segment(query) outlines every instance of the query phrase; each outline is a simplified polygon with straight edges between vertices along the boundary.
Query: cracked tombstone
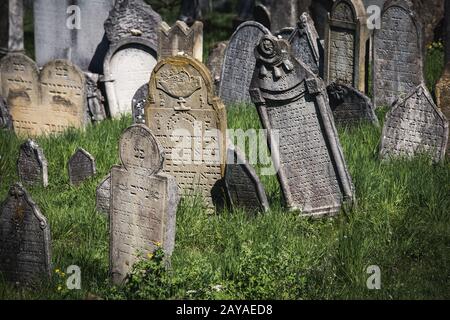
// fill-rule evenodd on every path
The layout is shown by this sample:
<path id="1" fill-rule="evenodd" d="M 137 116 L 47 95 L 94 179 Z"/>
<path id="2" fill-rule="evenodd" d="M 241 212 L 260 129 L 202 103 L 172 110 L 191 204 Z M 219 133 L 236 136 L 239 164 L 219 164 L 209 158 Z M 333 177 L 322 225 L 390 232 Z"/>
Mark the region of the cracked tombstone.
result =
<path id="1" fill-rule="evenodd" d="M 422 26 L 406 0 L 394 0 L 386 2 L 381 17 L 381 29 L 374 29 L 372 75 L 373 97 L 375 109 L 384 106 L 391 107 L 398 98 L 403 98 L 424 81 L 423 70 L 423 61 Z"/>
<path id="2" fill-rule="evenodd" d="M 20 146 L 19 157 L 17 162 L 18 172 L 19 177 L 22 182 L 28 185 L 40 185 L 44 187 L 48 187 L 48 165 L 44 153 L 42 149 L 35 141 L 29 139 Z"/>
<path id="3" fill-rule="evenodd" d="M 333 112 L 335 123 L 344 126 L 356 125 L 362 121 L 367 121 L 379 127 L 379 123 L 372 104 L 370 98 L 353 88 L 344 84 L 333 83 L 327 86 L 327 90 L 331 109 Z"/>
<path id="4" fill-rule="evenodd" d="M 178 55 L 180 52 L 186 54 L 202 62 L 203 60 L 203 22 L 197 21 L 189 28 L 184 21 L 177 21 L 173 27 L 171 27 L 166 23 L 162 21 L 159 32 L 159 41 L 158 60 L 161 60 L 167 57 Z"/>
<path id="5" fill-rule="evenodd" d="M 108 175 L 101 181 L 96 190 L 96 209 L 97 211 L 109 216 L 110 203 L 111 183 L 111 176 L 109 172 Z"/>
<path id="6" fill-rule="evenodd" d="M 403 100 L 399 100 L 392 108 L 386 116 L 386 120 L 383 129 L 380 153 L 381 158 L 402 157 L 412 157 L 420 153 L 426 153 L 430 155 L 434 162 L 438 162 L 444 159 L 448 141 L 449 127 L 448 121 L 443 114 L 437 107 L 427 89 L 425 84 L 422 84 L 417 87 Z"/>
<path id="7" fill-rule="evenodd" d="M 79 147 L 69 160 L 68 164 L 69 178 L 71 185 L 78 185 L 88 179 L 92 177 L 96 174 L 96 168 L 95 161 L 94 157 L 85 150 Z"/>
<path id="8" fill-rule="evenodd" d="M 125 130 L 120 139 L 119 149 L 122 165 L 112 167 L 111 174 L 110 239 L 110 271 L 112 279 L 115 284 L 121 284 L 131 270 L 132 266 L 138 259 L 139 253 L 145 256 L 154 252 L 160 243 L 167 257 L 173 252 L 175 242 L 176 212 L 179 199 L 176 182 L 173 177 L 161 172 L 164 161 L 164 152 L 155 137 L 145 125 L 137 124 Z"/>
<path id="9" fill-rule="evenodd" d="M 38 207 L 33 201 L 30 196 L 21 184 L 15 184 L 10 189 L 7 197 L 0 207 L 0 274 L 9 282 L 22 284 L 33 284 L 44 280 L 48 280 L 51 276 L 51 239 L 50 226 Z"/>
<path id="10" fill-rule="evenodd" d="M 267 135 L 268 143 L 284 197 L 285 204 L 289 210 L 300 210 L 303 215 L 313 216 L 334 215 L 339 212 L 344 203 L 351 203 L 354 197 L 353 186 L 347 168 L 322 80 L 314 75 L 307 67 L 291 55 L 288 41 L 268 35 L 263 37 L 255 51 L 257 62 L 252 81 L 251 92 L 252 99 L 256 106 L 264 128 L 270 129 Z"/>
<path id="11" fill-rule="evenodd" d="M 213 83 L 209 72 L 203 64 L 188 56 L 177 56 L 167 58 L 159 62 L 150 78 L 148 103 L 145 111 L 146 123 L 164 147 L 167 158 L 164 164 L 164 172 L 173 175 L 176 179 L 182 195 L 191 198 L 201 195 L 208 209 L 213 209 L 218 195 L 218 183 L 223 177 L 226 155 L 226 132 L 227 124 L 225 106 L 214 94 Z"/>
<path id="12" fill-rule="evenodd" d="M 0 97 L 0 130 L 13 130 L 13 121 L 9 112 L 9 109 L 5 100 L 1 95 Z"/>
<path id="13" fill-rule="evenodd" d="M 219 91 L 219 95 L 222 100 L 227 106 L 239 103 L 251 103 L 251 99 L 249 93 L 250 84 L 256 62 L 253 51 L 258 42 L 264 35 L 269 33 L 269 30 L 259 23 L 250 21 L 241 24 L 231 37 L 227 48 L 226 48 L 224 61 L 222 69 Z"/>

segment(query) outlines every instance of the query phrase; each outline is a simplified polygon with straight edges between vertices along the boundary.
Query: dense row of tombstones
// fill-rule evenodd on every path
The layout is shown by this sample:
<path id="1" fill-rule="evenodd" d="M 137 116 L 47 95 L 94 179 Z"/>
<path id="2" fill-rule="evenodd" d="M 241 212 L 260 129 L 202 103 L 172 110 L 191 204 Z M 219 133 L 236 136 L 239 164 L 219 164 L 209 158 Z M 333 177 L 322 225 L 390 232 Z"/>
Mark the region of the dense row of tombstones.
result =
<path id="1" fill-rule="evenodd" d="M 383 130 L 380 153 L 382 157 L 411 156 L 426 151 L 436 163 L 444 158 L 449 135 L 448 120 L 435 104 L 423 81 L 421 36 L 420 27 L 407 1 L 388 1 L 382 13 L 381 28 L 370 35 L 364 23 L 364 7 L 357 0 L 337 0 L 330 13 L 324 41 L 320 41 L 315 25 L 307 13 L 301 16 L 296 26 L 274 35 L 258 22 L 246 22 L 240 25 L 227 43 L 219 43 L 212 51 L 207 68 L 202 62 L 202 24 L 198 22 L 191 27 L 179 21 L 171 29 L 151 7 L 138 0 L 116 1 L 105 21 L 105 30 L 109 46 L 104 61 L 101 75 L 88 72 L 82 59 L 77 62 L 82 68 L 67 60 L 48 60 L 42 68 L 22 53 L 9 53 L 0 62 L 1 99 L 0 104 L 0 127 L 23 135 L 34 136 L 44 133 L 58 133 L 69 127 L 83 128 L 89 122 L 132 112 L 135 124 L 123 131 L 119 144 L 120 165 L 114 166 L 97 188 L 97 210 L 109 216 L 110 236 L 110 272 L 114 283 L 122 283 L 139 253 L 151 253 L 159 242 L 169 257 L 174 248 L 177 205 L 182 197 L 201 196 L 206 211 L 214 210 L 220 196 L 224 194 L 228 204 L 254 213 L 270 210 L 266 194 L 254 169 L 240 150 L 227 136 L 226 105 L 241 103 L 256 106 L 263 126 L 267 130 L 266 139 L 280 184 L 286 208 L 310 216 L 334 215 L 354 200 L 354 189 L 337 133 L 336 124 L 350 126 L 362 121 L 378 125 L 374 107 L 390 106 Z M 22 185 L 49 185 L 45 152 L 30 138 L 19 148 L 18 170 L 21 183 L 14 184 L 0 210 L 0 273 L 12 282 L 27 283 L 43 275 L 51 275 L 51 237 L 49 223 Z M 68 161 L 69 181 L 75 187 L 96 174 L 95 159 L 80 147 Z M 373 47 L 373 103 L 364 93 L 367 89 L 366 44 Z M 98 78 L 105 87 L 108 109 L 106 113 L 98 85 Z M 187 135 L 191 138 L 186 148 L 179 150 L 179 144 Z M 180 162 L 179 152 L 186 156 Z M 45 55 L 36 55 L 41 62 Z M 83 50 L 74 55 L 80 57 Z"/>

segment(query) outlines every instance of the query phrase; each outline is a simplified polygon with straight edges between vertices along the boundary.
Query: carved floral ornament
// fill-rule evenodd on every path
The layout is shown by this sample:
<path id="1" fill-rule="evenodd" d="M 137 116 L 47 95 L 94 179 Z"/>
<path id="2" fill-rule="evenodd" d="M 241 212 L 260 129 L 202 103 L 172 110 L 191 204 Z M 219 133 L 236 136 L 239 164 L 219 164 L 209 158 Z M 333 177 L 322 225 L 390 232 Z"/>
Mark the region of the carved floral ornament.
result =
<path id="1" fill-rule="evenodd" d="M 265 77 L 269 76 L 269 72 L 272 71 L 275 80 L 282 78 L 283 74 L 288 73 L 293 70 L 294 66 L 290 59 L 289 47 L 288 42 L 282 39 L 278 39 L 269 35 L 265 35 L 258 46 L 256 47 L 255 52 L 256 60 L 262 62 L 262 65 L 260 67 L 259 74 L 261 77 Z"/>

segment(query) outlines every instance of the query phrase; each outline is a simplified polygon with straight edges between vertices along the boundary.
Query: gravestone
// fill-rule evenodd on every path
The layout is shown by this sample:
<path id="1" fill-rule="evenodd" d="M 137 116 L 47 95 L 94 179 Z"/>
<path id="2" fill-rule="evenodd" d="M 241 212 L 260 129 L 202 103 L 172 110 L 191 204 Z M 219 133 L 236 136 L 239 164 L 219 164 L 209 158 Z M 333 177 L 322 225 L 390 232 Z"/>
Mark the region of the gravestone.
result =
<path id="1" fill-rule="evenodd" d="M 334 4 L 330 13 L 326 30 L 325 43 L 325 60 L 324 79 L 327 84 L 337 82 L 354 87 L 363 92 L 366 92 L 366 42 L 369 37 L 369 31 L 367 27 L 367 21 L 366 10 L 362 0 L 338 0 Z"/>
<path id="2" fill-rule="evenodd" d="M 226 144 L 225 139 L 227 124 L 225 107 L 213 93 L 213 83 L 208 70 L 203 64 L 188 56 L 178 56 L 164 59 L 157 64 L 150 80 L 148 105 L 145 110 L 146 123 L 164 148 L 167 157 L 164 166 L 164 171 L 176 178 L 181 194 L 191 197 L 202 195 L 206 205 L 212 209 L 215 198 L 218 183 L 223 177 L 226 155 Z"/>
<path id="3" fill-rule="evenodd" d="M 133 122 L 136 123 L 140 123 L 145 124 L 145 107 L 147 103 L 148 93 L 148 83 L 146 83 L 138 89 L 133 97 L 132 102 L 132 114 Z"/>
<path id="4" fill-rule="evenodd" d="M 19 52 L 24 52 L 24 41 L 23 18 L 24 13 L 23 0 L 3 0 L 0 4 L 0 58 L 8 53 Z"/>
<path id="5" fill-rule="evenodd" d="M 114 166 L 111 171 L 111 195 L 110 220 L 110 270 L 113 282 L 120 285 L 135 262 L 139 253 L 146 255 L 153 252 L 157 247 L 157 243 L 160 243 L 166 255 L 170 256 L 174 248 L 177 204 L 179 200 L 176 181 L 172 176 L 161 173 L 164 160 L 164 154 L 157 140 L 146 126 L 138 124 L 130 127 L 122 134 L 119 145 L 121 166 Z"/>
<path id="6" fill-rule="evenodd" d="M 319 50 L 320 40 L 314 25 L 314 23 L 308 13 L 303 13 L 297 23 L 296 27 L 291 35 L 288 39 L 290 43 L 293 56 L 298 60 L 302 61 L 305 65 L 309 67 L 312 72 L 317 75 L 322 75 L 323 63 Z"/>
<path id="7" fill-rule="evenodd" d="M 357 124 L 363 121 L 369 122 L 377 126 L 379 125 L 378 119 L 376 115 L 372 104 L 370 98 L 369 98 L 361 92 L 349 86 L 342 84 L 333 83 L 327 86 L 327 90 L 331 109 L 333 112 L 335 123 L 344 126 L 349 126 Z"/>
<path id="8" fill-rule="evenodd" d="M 86 98 L 86 79 L 80 69 L 68 61 L 62 60 L 51 61 L 44 66 L 40 72 L 35 62 L 23 54 L 11 54 L 0 60 L 0 72 L 2 92 L 7 102 L 16 133 L 32 136 L 47 133 L 59 133 L 71 127 L 80 128 L 84 127 L 89 121 L 87 113 Z"/>
<path id="9" fill-rule="evenodd" d="M 219 89 L 219 95 L 222 100 L 227 106 L 232 104 L 241 103 L 250 103 L 251 99 L 248 91 L 256 62 L 254 55 L 254 49 L 258 42 L 264 35 L 269 33 L 269 30 L 257 22 L 250 21 L 241 24 L 231 37 L 227 48 L 226 48 Z"/>
<path id="10" fill-rule="evenodd" d="M 124 0 L 116 2 L 115 6 L 105 23 L 105 28 L 108 40 L 110 41 L 110 47 L 104 62 L 104 79 L 110 114 L 113 117 L 119 117 L 123 114 L 128 114 L 132 113 L 131 101 L 136 91 L 149 80 L 152 71 L 157 61 L 158 39 L 158 31 L 161 21 L 161 17 L 148 5 L 141 0 Z"/>
<path id="11" fill-rule="evenodd" d="M 103 73 L 103 62 L 108 46 L 107 40 L 104 36 L 103 24 L 114 4 L 114 0 L 94 0 L 90 1 L 82 0 L 34 0 L 34 28 L 36 61 L 39 66 L 43 66 L 50 61 L 57 59 L 65 59 L 72 62 L 84 71 L 89 71 L 99 74 Z"/>
<path id="12" fill-rule="evenodd" d="M 448 140 L 449 128 L 448 121 L 435 104 L 424 83 L 417 87 L 403 100 L 399 100 L 392 108 L 386 116 L 382 137 L 380 152 L 381 158 L 387 158 L 399 156 L 410 157 L 422 153 L 428 153 L 436 163 L 444 159 Z"/>
<path id="13" fill-rule="evenodd" d="M 99 75 L 87 72 L 85 72 L 86 80 L 87 102 L 90 117 L 93 122 L 98 122 L 102 121 L 106 119 L 106 112 L 104 104 L 104 98 L 98 86 L 99 80 Z"/>
<path id="14" fill-rule="evenodd" d="M 257 62 L 250 90 L 253 101 L 256 105 L 264 128 L 271 129 L 268 135 L 268 142 L 287 208 L 291 210 L 300 210 L 303 215 L 317 216 L 338 214 L 344 202 L 351 202 L 353 198 L 353 186 L 346 165 L 322 80 L 316 76 L 303 64 L 291 55 L 288 41 L 268 35 L 263 37 L 255 51 Z"/>
<path id="15" fill-rule="evenodd" d="M 96 209 L 97 211 L 105 214 L 105 215 L 109 215 L 110 208 L 111 188 L 111 176 L 109 172 L 108 175 L 101 181 L 96 190 Z"/>
<path id="16" fill-rule="evenodd" d="M 229 201 L 233 208 L 241 208 L 246 210 L 246 212 L 264 212 L 270 209 L 264 187 L 260 181 L 254 169 L 247 161 L 244 154 L 236 147 L 232 147 L 229 143 L 228 148 L 227 163 L 225 175 L 225 184 Z"/>
<path id="17" fill-rule="evenodd" d="M 159 42 L 158 59 L 161 60 L 164 58 L 177 55 L 181 52 L 198 59 L 201 63 L 203 60 L 203 22 L 197 21 L 189 28 L 184 21 L 177 21 L 173 27 L 170 27 L 167 23 L 163 22 L 161 23 L 159 35 Z"/>
<path id="18" fill-rule="evenodd" d="M 46 219 L 42 214 L 25 189 L 19 184 L 15 184 L 10 188 L 9 193 L 5 201 L 0 205 L 0 273 L 8 282 L 23 284 L 29 284 L 50 278 L 51 274 L 51 238 L 50 227 Z"/>
<path id="19" fill-rule="evenodd" d="M 220 83 L 222 68 L 224 60 L 225 51 L 228 45 L 229 41 L 225 41 L 215 44 L 214 47 L 210 51 L 207 63 L 206 64 L 210 72 L 214 82 L 215 86 L 215 93 L 218 94 Z"/>
<path id="20" fill-rule="evenodd" d="M 96 169 L 95 160 L 92 155 L 91 155 L 85 150 L 79 147 L 76 152 L 72 156 L 69 160 L 68 163 L 69 180 L 72 185 L 79 185 L 84 181 L 92 177 L 96 174 Z"/>
<path id="21" fill-rule="evenodd" d="M 255 20 L 261 23 L 265 23 L 264 25 L 273 32 L 280 30 L 286 27 L 290 27 L 295 26 L 296 22 L 298 18 L 303 12 L 307 11 L 310 0 L 277 0 L 275 1 L 266 1 L 266 4 L 259 3 L 255 9 Z"/>
<path id="22" fill-rule="evenodd" d="M 13 121 L 10 115 L 9 110 L 9 109 L 5 100 L 1 95 L 0 98 L 0 130 L 13 130 Z"/>
<path id="23" fill-rule="evenodd" d="M 48 164 L 42 149 L 35 141 L 29 139 L 20 146 L 19 157 L 17 162 L 18 172 L 19 177 L 22 182 L 28 185 L 40 185 L 46 187 L 48 186 Z"/>
<path id="24" fill-rule="evenodd" d="M 423 68 L 422 28 L 414 12 L 412 12 L 407 2 L 403 0 L 387 1 L 382 12 L 381 23 L 381 29 L 374 30 L 373 53 L 374 58 L 372 71 L 373 79 L 372 83 L 373 87 L 374 106 L 377 108 L 381 106 L 386 106 L 390 107 L 398 98 L 403 97 L 424 81 Z"/>

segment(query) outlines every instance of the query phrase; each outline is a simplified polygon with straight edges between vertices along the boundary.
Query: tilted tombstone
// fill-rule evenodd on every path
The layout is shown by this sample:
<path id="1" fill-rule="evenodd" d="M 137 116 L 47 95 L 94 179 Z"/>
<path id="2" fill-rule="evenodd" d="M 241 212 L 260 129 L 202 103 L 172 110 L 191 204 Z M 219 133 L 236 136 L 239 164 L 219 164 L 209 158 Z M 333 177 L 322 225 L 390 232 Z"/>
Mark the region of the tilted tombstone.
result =
<path id="1" fill-rule="evenodd" d="M 367 23 L 366 10 L 362 0 L 339 0 L 334 3 L 330 13 L 326 30 L 325 43 L 325 54 L 324 79 L 327 84 L 337 82 L 351 86 L 363 92 L 366 92 L 366 42 L 369 37 L 369 31 L 367 27 Z"/>
<path id="2" fill-rule="evenodd" d="M 256 62 L 253 51 L 260 39 L 265 35 L 269 33 L 269 30 L 257 22 L 250 21 L 241 24 L 231 37 L 227 48 L 226 48 L 224 61 L 222 69 L 219 91 L 219 95 L 222 100 L 227 106 L 232 104 L 241 103 L 251 103 L 251 99 L 248 91 Z"/>
<path id="3" fill-rule="evenodd" d="M 99 74 L 103 74 L 103 62 L 108 46 L 107 40 L 104 36 L 103 24 L 114 4 L 114 0 L 95 0 L 91 1 L 79 0 L 34 0 L 34 26 L 36 61 L 39 66 L 43 66 L 50 61 L 57 59 L 65 59 L 71 61 L 81 69 Z"/>
<path id="4" fill-rule="evenodd" d="M 216 44 L 210 51 L 207 63 L 206 64 L 210 72 L 215 85 L 215 93 L 218 94 L 220 83 L 222 68 L 224 61 L 225 51 L 228 45 L 229 41 L 224 41 Z"/>
<path id="5" fill-rule="evenodd" d="M 315 74 L 321 76 L 323 72 L 323 63 L 320 52 L 320 40 L 314 25 L 314 23 L 308 13 L 303 13 L 297 23 L 296 27 L 291 35 L 288 39 L 290 43 L 293 56 L 298 60 L 304 63 Z"/>
<path id="6" fill-rule="evenodd" d="M 24 41 L 23 18 L 24 13 L 23 0 L 3 0 L 0 4 L 0 58 L 8 53 L 17 52 L 24 52 Z"/>
<path id="7" fill-rule="evenodd" d="M 113 282 L 119 285 L 123 281 L 137 259 L 138 254 L 147 254 L 152 253 L 160 243 L 167 257 L 173 252 L 175 242 L 176 212 L 179 199 L 176 181 L 172 176 L 161 173 L 164 160 L 164 153 L 161 147 L 149 129 L 145 125 L 137 124 L 125 130 L 121 137 L 119 147 L 121 166 L 114 166 L 111 171 L 110 241 L 110 270 Z"/>
<path id="8" fill-rule="evenodd" d="M 110 42 L 110 47 L 104 61 L 104 78 L 107 97 L 109 106 L 109 110 L 112 117 L 119 117 L 123 114 L 132 114 L 131 104 L 132 99 L 136 91 L 147 82 L 157 61 L 158 39 L 158 31 L 161 21 L 161 17 L 148 5 L 141 0 L 123 0 L 117 1 L 114 7 L 105 23 L 105 28 L 108 39 Z"/>
<path id="9" fill-rule="evenodd" d="M 349 126 L 357 124 L 363 121 L 369 122 L 377 126 L 379 125 L 378 119 L 376 115 L 372 104 L 370 98 L 352 87 L 343 84 L 331 83 L 327 88 L 330 106 L 333 113 L 335 123 L 345 126 Z"/>
<path id="10" fill-rule="evenodd" d="M 161 24 L 159 34 L 159 42 L 158 59 L 161 60 L 167 57 L 178 55 L 181 52 L 193 57 L 202 62 L 203 60 L 203 22 L 197 21 L 189 28 L 184 21 L 177 21 L 173 27 L 170 27 L 167 23 L 163 22 Z"/>
<path id="11" fill-rule="evenodd" d="M 372 74 L 373 98 L 375 108 L 386 106 L 390 107 L 399 98 L 403 97 L 424 81 L 423 68 L 422 27 L 414 12 L 410 8 L 407 1 L 403 0 L 391 0 L 386 3 L 383 9 L 381 20 L 381 29 L 374 29 L 373 52 L 373 64 Z"/>
<path id="12" fill-rule="evenodd" d="M 110 204 L 111 192 L 111 176 L 109 172 L 108 175 L 101 181 L 96 190 L 96 207 L 97 211 L 103 213 L 107 215 L 109 215 Z"/>
<path id="13" fill-rule="evenodd" d="M 246 212 L 264 212 L 269 210 L 270 208 L 264 187 L 261 182 L 254 169 L 247 161 L 244 154 L 236 147 L 228 144 L 227 164 L 225 174 L 225 184 L 228 197 L 230 203 L 233 208 L 241 208 L 246 210 Z"/>
<path id="14" fill-rule="evenodd" d="M 13 121 L 9 112 L 9 109 L 5 100 L 1 95 L 0 97 L 0 130 L 13 130 Z"/>
<path id="15" fill-rule="evenodd" d="M 148 83 L 147 83 L 143 85 L 138 89 L 133 97 L 132 102 L 132 118 L 134 123 L 140 123 L 145 124 L 145 107 L 147 103 L 148 93 Z"/>
<path id="16" fill-rule="evenodd" d="M 7 102 L 16 133 L 28 135 L 37 135 L 45 133 L 56 133 L 61 132 L 71 127 L 82 128 L 89 122 L 86 103 L 86 81 L 83 72 L 77 67 L 68 61 L 62 60 L 51 61 L 44 66 L 40 72 L 35 62 L 23 54 L 11 54 L 0 60 L 0 71 L 2 92 Z"/>
<path id="17" fill-rule="evenodd" d="M 353 198 L 353 186 L 346 165 L 322 80 L 316 76 L 303 64 L 291 55 L 289 45 L 287 41 L 267 35 L 260 42 L 255 51 L 257 62 L 250 91 L 253 101 L 256 105 L 264 128 L 270 128 L 267 138 L 273 161 L 277 171 L 286 206 L 291 210 L 300 210 L 303 215 L 317 216 L 338 214 L 344 202 L 351 202 Z"/>
<path id="18" fill-rule="evenodd" d="M 15 184 L 10 188 L 9 193 L 5 201 L 0 205 L 0 275 L 4 277 L 8 282 L 23 284 L 30 284 L 44 280 L 48 280 L 51 275 L 51 239 L 50 226 L 38 207 L 33 201 L 25 189 L 19 184 Z"/>
<path id="19" fill-rule="evenodd" d="M 48 186 L 48 164 L 42 149 L 35 141 L 29 139 L 20 146 L 19 157 L 17 162 L 18 172 L 19 177 L 22 182 L 28 185 L 40 185 L 46 187 Z"/>
<path id="20" fill-rule="evenodd" d="M 195 59 L 185 55 L 163 59 L 155 68 L 150 79 L 148 104 L 145 110 L 146 123 L 163 146 L 167 156 L 164 166 L 164 172 L 171 174 L 175 177 L 182 195 L 191 196 L 202 195 L 206 205 L 211 209 L 214 203 L 216 186 L 223 177 L 226 155 L 226 144 L 225 140 L 227 124 L 225 107 L 220 100 L 214 95 L 212 79 L 206 67 Z"/>
<path id="21" fill-rule="evenodd" d="M 403 100 L 399 100 L 392 108 L 386 116 L 382 137 L 380 152 L 381 158 L 386 158 L 400 156 L 408 157 L 416 155 L 419 153 L 428 153 L 436 163 L 444 159 L 448 141 L 449 127 L 448 121 L 435 104 L 425 84 L 422 84 L 417 87 Z"/>
<path id="22" fill-rule="evenodd" d="M 72 156 L 69 160 L 68 163 L 69 180 L 71 184 L 75 185 L 79 185 L 84 181 L 92 177 L 96 174 L 96 166 L 94 157 L 85 150 L 79 147 L 76 152 Z"/>

